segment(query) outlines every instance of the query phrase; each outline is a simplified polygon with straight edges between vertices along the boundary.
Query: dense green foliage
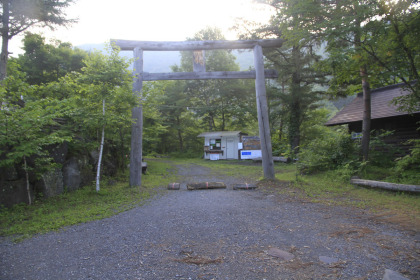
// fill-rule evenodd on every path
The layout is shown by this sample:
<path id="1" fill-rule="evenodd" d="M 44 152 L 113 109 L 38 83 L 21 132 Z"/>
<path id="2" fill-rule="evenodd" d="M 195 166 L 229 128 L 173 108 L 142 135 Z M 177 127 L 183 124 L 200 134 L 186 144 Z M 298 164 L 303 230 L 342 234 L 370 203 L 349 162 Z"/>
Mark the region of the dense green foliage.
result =
<path id="1" fill-rule="evenodd" d="M 414 146 L 409 154 L 397 159 L 395 166 L 394 166 L 391 178 L 398 182 L 405 182 L 409 184 L 419 184 L 420 180 L 420 139 L 415 139 L 410 141 L 414 144 Z"/>
<path id="2" fill-rule="evenodd" d="M 323 129 L 323 133 L 313 140 L 308 143 L 301 151 L 299 155 L 298 167 L 301 172 L 306 173 L 312 173 L 321 171 L 337 169 L 341 167 L 348 166 L 357 161 L 356 143 L 352 140 L 350 135 L 344 130 Z"/>
<path id="3" fill-rule="evenodd" d="M 84 67 L 83 61 L 87 56 L 86 52 L 77 48 L 73 48 L 71 44 L 58 41 L 56 41 L 51 44 L 45 43 L 45 38 L 37 34 L 28 33 L 24 36 L 23 45 L 24 54 L 20 56 L 16 59 L 22 70 L 26 75 L 26 81 L 32 85 L 39 85 L 43 83 L 47 83 L 57 81 L 69 73 L 74 72 L 81 72 L 82 67 Z"/>
<path id="4" fill-rule="evenodd" d="M 41 37 L 29 34 L 25 40 L 39 39 L 41 43 L 17 59 L 12 59 L 9 64 L 9 75 L 3 82 L 1 97 L 2 110 L 0 110 L 0 150 L 2 159 L 1 166 L 6 167 L 23 166 L 26 158 L 31 158 L 28 168 L 34 171 L 36 177 L 57 164 L 51 160 L 49 151 L 52 146 L 65 142 L 69 147 L 68 152 L 70 156 L 82 157 L 99 148 L 100 132 L 105 127 L 106 138 L 104 159 L 108 162 L 107 174 L 115 174 L 125 169 L 129 152 L 129 135 L 131 124 L 130 110 L 135 101 L 131 91 L 131 75 L 128 70 L 129 62 L 120 57 L 117 51 L 113 50 L 107 55 L 95 52 L 89 54 L 66 47 L 64 53 L 62 44 L 56 46 L 44 44 Z M 40 76 L 33 80 L 34 84 L 28 82 L 32 68 L 36 62 L 30 62 L 31 52 L 40 53 L 45 49 L 50 51 L 43 53 L 46 59 L 60 57 L 55 61 L 62 61 L 70 53 L 70 57 L 85 57 L 79 64 L 79 72 L 69 71 L 60 77 L 48 75 Z M 107 106 L 107 114 L 103 115 L 103 103 L 105 99 Z M 25 66 L 20 66 L 18 62 L 22 62 Z M 28 178 L 32 182 L 37 178 Z"/>

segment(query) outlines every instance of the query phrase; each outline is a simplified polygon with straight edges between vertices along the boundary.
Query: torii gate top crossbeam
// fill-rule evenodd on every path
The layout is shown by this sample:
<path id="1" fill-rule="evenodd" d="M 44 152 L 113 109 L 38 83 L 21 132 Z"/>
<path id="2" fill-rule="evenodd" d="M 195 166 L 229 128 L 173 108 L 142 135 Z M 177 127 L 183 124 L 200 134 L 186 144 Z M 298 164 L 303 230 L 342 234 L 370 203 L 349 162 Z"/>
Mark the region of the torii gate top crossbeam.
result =
<path id="1" fill-rule="evenodd" d="M 228 41 L 229 40 L 206 41 L 143 41 L 121 40 L 114 39 L 110 41 L 114 43 L 124 51 L 131 50 L 138 48 L 144 51 L 187 51 L 202 50 L 225 49 L 251 49 L 258 45 L 264 48 L 267 47 L 281 47 L 285 40 L 279 39 L 246 40 Z"/>

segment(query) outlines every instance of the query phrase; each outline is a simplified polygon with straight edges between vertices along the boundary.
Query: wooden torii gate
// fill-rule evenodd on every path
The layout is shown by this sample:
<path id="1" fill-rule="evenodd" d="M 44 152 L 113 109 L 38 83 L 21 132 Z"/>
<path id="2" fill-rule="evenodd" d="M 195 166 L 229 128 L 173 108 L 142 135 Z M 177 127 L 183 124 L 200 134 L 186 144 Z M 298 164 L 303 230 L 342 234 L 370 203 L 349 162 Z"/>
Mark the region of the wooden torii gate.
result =
<path id="1" fill-rule="evenodd" d="M 262 47 L 280 47 L 284 41 L 280 39 L 268 39 L 266 40 L 211 41 L 185 41 L 181 42 L 165 41 L 142 41 L 120 40 L 111 40 L 111 42 L 125 51 L 129 50 L 133 51 L 134 60 L 134 70 L 133 93 L 140 99 L 143 81 L 170 80 L 226 79 L 255 79 L 257 110 L 258 115 L 259 131 L 262 153 L 262 161 L 264 176 L 267 179 L 275 179 L 270 130 L 269 125 L 268 107 L 266 95 L 265 78 L 278 78 L 277 72 L 273 70 L 264 70 L 263 55 Z M 255 71 L 240 71 L 234 72 L 230 71 L 206 72 L 205 67 L 204 50 L 214 50 L 215 49 L 253 49 Z M 193 65 L 194 72 L 150 73 L 143 72 L 143 51 L 193 51 Z M 142 156 L 142 129 L 143 125 L 142 112 L 142 105 L 140 101 L 137 106 L 132 109 L 132 117 L 133 121 L 131 136 L 130 173 L 130 186 L 141 186 Z"/>

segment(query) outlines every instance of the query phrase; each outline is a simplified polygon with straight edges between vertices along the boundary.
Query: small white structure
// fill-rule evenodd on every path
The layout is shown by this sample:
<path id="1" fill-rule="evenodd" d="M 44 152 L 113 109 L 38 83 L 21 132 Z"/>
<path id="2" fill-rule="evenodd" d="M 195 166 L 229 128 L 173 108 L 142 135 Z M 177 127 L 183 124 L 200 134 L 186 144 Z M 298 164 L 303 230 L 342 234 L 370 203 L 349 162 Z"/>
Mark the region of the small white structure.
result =
<path id="1" fill-rule="evenodd" d="M 239 152 L 242 148 L 242 136 L 248 135 L 239 131 L 219 131 L 215 132 L 204 132 L 196 137 L 204 137 L 204 159 L 216 160 L 223 159 L 239 159 Z"/>

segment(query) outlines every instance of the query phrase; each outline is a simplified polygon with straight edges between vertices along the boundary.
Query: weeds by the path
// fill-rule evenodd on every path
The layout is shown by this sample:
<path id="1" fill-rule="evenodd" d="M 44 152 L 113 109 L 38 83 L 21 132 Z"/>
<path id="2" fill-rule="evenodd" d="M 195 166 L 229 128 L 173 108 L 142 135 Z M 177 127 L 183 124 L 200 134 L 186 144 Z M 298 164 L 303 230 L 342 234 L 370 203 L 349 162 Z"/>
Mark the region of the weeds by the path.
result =
<path id="1" fill-rule="evenodd" d="M 157 161 L 150 161 L 148 164 L 148 174 L 142 177 L 142 186 L 139 188 L 128 187 L 128 173 L 111 180 L 102 180 L 101 189 L 99 193 L 96 192 L 94 184 L 87 186 L 75 191 L 46 199 L 38 199 L 30 206 L 25 204 L 17 205 L 9 209 L 0 209 L 0 235 L 4 236 L 13 235 L 16 241 L 29 237 L 34 234 L 47 232 L 59 229 L 63 227 L 85 222 L 106 218 L 140 205 L 156 193 L 157 187 L 165 185 L 174 180 L 175 175 L 173 171 L 173 167 L 168 163 Z"/>

